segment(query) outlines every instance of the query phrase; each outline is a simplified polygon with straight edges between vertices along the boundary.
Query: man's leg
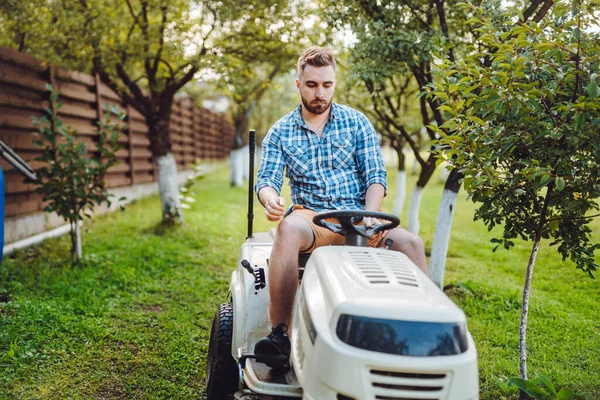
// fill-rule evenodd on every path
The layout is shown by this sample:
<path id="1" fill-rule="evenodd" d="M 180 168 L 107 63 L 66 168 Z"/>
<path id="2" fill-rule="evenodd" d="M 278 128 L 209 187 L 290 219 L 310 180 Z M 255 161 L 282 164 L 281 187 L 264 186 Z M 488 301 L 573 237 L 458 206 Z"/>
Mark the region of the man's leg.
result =
<path id="1" fill-rule="evenodd" d="M 269 262 L 268 277 L 270 300 L 270 318 L 272 327 L 282 323 L 291 328 L 291 322 L 294 300 L 298 284 L 298 255 L 301 250 L 307 249 L 313 244 L 314 236 L 311 228 L 304 218 L 291 214 L 283 219 L 279 224 Z"/>
<path id="2" fill-rule="evenodd" d="M 378 247 L 385 247 L 385 240 L 389 238 L 393 240 L 393 244 L 391 245 L 390 249 L 404 253 L 428 276 L 428 268 L 422 239 L 416 235 L 402 228 L 394 228 L 385 235 L 378 245 Z"/>

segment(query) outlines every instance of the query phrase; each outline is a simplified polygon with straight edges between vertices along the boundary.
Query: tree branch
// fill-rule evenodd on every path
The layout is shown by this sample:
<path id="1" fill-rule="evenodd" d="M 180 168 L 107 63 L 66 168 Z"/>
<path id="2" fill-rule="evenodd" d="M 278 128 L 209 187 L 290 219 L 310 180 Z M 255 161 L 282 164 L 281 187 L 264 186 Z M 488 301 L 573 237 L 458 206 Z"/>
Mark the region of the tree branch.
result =
<path id="1" fill-rule="evenodd" d="M 444 4 L 444 0 L 433 0 L 436 7 L 440 24 L 443 34 L 446 39 L 449 44 L 450 42 L 450 38 L 447 24 L 445 15 Z M 451 62 L 455 64 L 455 60 L 452 48 L 448 48 L 448 56 Z"/>
<path id="2" fill-rule="evenodd" d="M 192 66 L 188 72 L 184 76 L 178 80 L 176 80 L 170 85 L 166 88 L 164 92 L 172 96 L 180 89 L 191 80 L 199 69 L 198 67 Z"/>
<path id="3" fill-rule="evenodd" d="M 523 13 L 523 21 L 521 22 L 526 22 L 533 14 L 538 7 L 543 1 L 544 0 L 533 0 Z"/>
<path id="4" fill-rule="evenodd" d="M 163 4 L 160 8 L 162 15 L 161 24 L 159 30 L 159 46 L 155 56 L 151 70 L 152 70 L 152 76 L 156 76 L 164 47 L 164 37 L 167 19 L 167 7 Z"/>
<path id="5" fill-rule="evenodd" d="M 534 19 L 535 22 L 538 23 L 542 20 L 554 3 L 554 1 L 552 0 L 545 0 L 543 5 L 542 7 L 535 16 Z"/>

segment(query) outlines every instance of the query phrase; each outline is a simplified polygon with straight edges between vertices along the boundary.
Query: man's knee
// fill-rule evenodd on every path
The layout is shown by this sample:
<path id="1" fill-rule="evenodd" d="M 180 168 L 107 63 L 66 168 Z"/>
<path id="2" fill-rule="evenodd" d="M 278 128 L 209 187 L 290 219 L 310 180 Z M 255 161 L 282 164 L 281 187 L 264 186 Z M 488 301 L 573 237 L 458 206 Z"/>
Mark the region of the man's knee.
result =
<path id="1" fill-rule="evenodd" d="M 390 247 L 394 250 L 411 253 L 414 252 L 424 252 L 424 245 L 423 241 L 419 236 L 412 233 L 408 231 L 401 229 L 393 229 L 388 235 L 389 238 L 390 234 L 394 244 Z"/>
<path id="2" fill-rule="evenodd" d="M 278 226 L 275 241 L 275 245 L 285 245 L 290 250 L 297 249 L 298 252 L 302 248 L 304 248 L 311 244 L 313 239 L 313 235 L 309 225 L 302 217 L 294 216 L 290 215 L 281 221 Z"/>

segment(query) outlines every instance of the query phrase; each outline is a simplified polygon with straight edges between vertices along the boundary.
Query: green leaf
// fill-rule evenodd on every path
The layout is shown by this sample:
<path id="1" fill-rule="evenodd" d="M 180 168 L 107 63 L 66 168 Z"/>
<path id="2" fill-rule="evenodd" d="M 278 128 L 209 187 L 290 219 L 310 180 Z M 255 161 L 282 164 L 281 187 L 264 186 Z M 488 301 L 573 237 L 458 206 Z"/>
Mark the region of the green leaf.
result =
<path id="1" fill-rule="evenodd" d="M 537 374 L 536 377 L 549 391 L 552 396 L 556 396 L 557 394 L 555 387 L 552 383 L 547 376 L 541 374 Z"/>
<path id="2" fill-rule="evenodd" d="M 510 394 L 510 388 L 508 384 L 506 382 L 499 378 L 495 376 L 492 377 L 493 380 L 500 389 L 502 393 L 506 395 Z"/>
<path id="3" fill-rule="evenodd" d="M 586 88 L 588 94 L 591 99 L 595 99 L 598 95 L 599 90 L 597 82 L 593 81 L 591 81 Z"/>
<path id="4" fill-rule="evenodd" d="M 466 118 L 474 122 L 475 122 L 480 125 L 485 127 L 486 126 L 487 126 L 485 121 L 478 117 L 474 116 L 469 116 Z"/>
<path id="5" fill-rule="evenodd" d="M 557 394 L 556 399 L 559 400 L 571 400 L 574 398 L 575 394 L 571 389 L 566 388 L 562 388 Z"/>
<path id="6" fill-rule="evenodd" d="M 518 388 L 530 396 L 539 399 L 550 394 L 530 381 L 519 378 L 511 378 L 508 380 L 508 384 L 517 386 Z"/>
<path id="7" fill-rule="evenodd" d="M 558 191 L 562 191 L 565 187 L 565 182 L 564 178 L 560 177 L 556 177 L 555 180 L 556 188 Z"/>
<path id="8" fill-rule="evenodd" d="M 575 124 L 575 128 L 576 130 L 580 130 L 585 126 L 586 122 L 586 117 L 585 113 L 581 112 L 577 113 L 574 120 Z"/>
<path id="9" fill-rule="evenodd" d="M 549 221 L 549 226 L 551 231 L 554 232 L 559 228 L 560 222 L 558 219 L 553 219 Z"/>

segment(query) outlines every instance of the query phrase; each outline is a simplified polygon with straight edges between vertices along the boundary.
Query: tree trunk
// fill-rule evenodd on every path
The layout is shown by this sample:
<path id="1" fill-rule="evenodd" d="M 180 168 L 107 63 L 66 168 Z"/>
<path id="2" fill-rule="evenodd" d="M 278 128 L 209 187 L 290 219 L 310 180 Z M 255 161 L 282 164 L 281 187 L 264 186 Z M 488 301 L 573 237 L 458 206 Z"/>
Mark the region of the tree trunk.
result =
<path id="1" fill-rule="evenodd" d="M 406 196 L 406 181 L 405 156 L 401 147 L 399 150 L 395 149 L 398 155 L 398 171 L 396 179 L 396 197 L 395 195 L 393 214 L 399 216 L 403 209 Z"/>
<path id="2" fill-rule="evenodd" d="M 181 209 L 179 188 L 177 182 L 177 166 L 174 155 L 172 153 L 168 153 L 167 155 L 159 157 L 157 161 L 158 165 L 158 180 L 159 192 L 161 200 L 163 219 L 164 222 L 179 222 L 183 220 L 183 215 Z"/>
<path id="3" fill-rule="evenodd" d="M 242 154 L 242 165 L 243 179 L 245 180 L 249 180 L 249 173 L 250 175 L 249 166 L 250 155 L 249 152 L 249 146 L 247 145 L 240 149 L 240 150 Z M 255 163 L 256 165 L 256 161 L 255 159 Z"/>
<path id="4" fill-rule="evenodd" d="M 243 154 L 244 148 L 238 148 L 231 151 L 230 159 L 231 167 L 231 187 L 239 187 L 243 186 L 243 164 L 244 156 Z"/>
<path id="5" fill-rule="evenodd" d="M 412 193 L 411 200 L 409 205 L 408 216 L 408 223 L 407 227 L 408 231 L 418 236 L 420 230 L 419 215 L 420 206 L 422 198 L 424 192 L 424 188 L 417 185 L 414 189 Z"/>
<path id="6" fill-rule="evenodd" d="M 445 270 L 445 265 L 449 244 L 453 217 L 456 205 L 457 195 L 460 188 L 459 180 L 461 176 L 455 168 L 450 173 L 446 181 L 437 219 L 430 260 L 429 275 L 432 281 L 441 288 L 443 288 L 443 281 Z"/>
<path id="7" fill-rule="evenodd" d="M 182 220 L 183 216 L 180 204 L 179 188 L 177 182 L 177 166 L 174 155 L 171 152 L 171 142 L 169 134 L 171 110 L 173 102 L 173 97 L 165 96 L 159 100 L 159 104 L 156 110 L 149 110 L 146 116 L 146 120 L 149 130 L 150 145 L 153 157 L 158 166 L 158 182 L 160 198 L 161 198 L 163 222 L 177 222 Z"/>
<path id="8" fill-rule="evenodd" d="M 527 368 L 526 359 L 527 355 L 526 348 L 526 333 L 527 323 L 529 304 L 530 290 L 533 272 L 541 238 L 541 233 L 537 233 L 535 238 L 532 250 L 529 258 L 524 285 L 522 300 L 522 307 L 520 323 L 519 336 L 520 367 L 520 378 L 527 380 Z"/>
<path id="9" fill-rule="evenodd" d="M 234 116 L 235 134 L 232 145 L 231 160 L 231 187 L 235 186 L 239 187 L 243 186 L 243 180 L 248 178 L 248 158 L 244 151 L 245 138 L 249 128 L 250 118 L 250 114 L 252 107 L 244 108 L 240 106 L 237 112 Z"/>
<path id="10" fill-rule="evenodd" d="M 421 171 L 415 188 L 412 194 L 411 201 L 409 207 L 408 225 L 407 229 L 412 233 L 418 235 L 420 230 L 419 216 L 420 206 L 424 189 L 426 185 L 432 176 L 436 168 L 434 155 L 430 155 L 427 161 L 421 165 Z"/>
<path id="11" fill-rule="evenodd" d="M 76 251 L 77 259 L 80 260 L 82 259 L 82 244 L 81 229 L 81 225 L 80 221 L 76 221 L 75 225 L 76 239 Z"/>
<path id="12" fill-rule="evenodd" d="M 78 221 L 74 220 L 69 220 L 70 229 L 71 249 L 71 258 L 72 264 L 79 264 L 81 260 L 81 238 L 80 234 Z"/>

